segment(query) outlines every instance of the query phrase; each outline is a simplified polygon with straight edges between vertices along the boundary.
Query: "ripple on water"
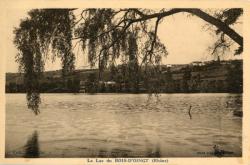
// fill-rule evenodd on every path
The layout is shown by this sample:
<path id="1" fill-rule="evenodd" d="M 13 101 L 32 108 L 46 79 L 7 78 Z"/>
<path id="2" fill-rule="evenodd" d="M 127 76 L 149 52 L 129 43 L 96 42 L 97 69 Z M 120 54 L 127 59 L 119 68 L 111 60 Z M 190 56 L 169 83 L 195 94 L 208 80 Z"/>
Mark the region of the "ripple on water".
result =
<path id="1" fill-rule="evenodd" d="M 158 101 L 154 96 L 148 100 L 148 95 L 121 95 L 117 94 L 109 95 L 86 95 L 56 94 L 42 94 L 41 114 L 33 120 L 30 120 L 33 115 L 30 111 L 27 111 L 25 100 L 25 95 L 6 95 L 6 136 L 7 152 L 15 150 L 15 143 L 19 146 L 24 146 L 27 141 L 27 136 L 22 136 L 31 134 L 34 129 L 39 130 L 39 143 L 44 157 L 51 157 L 55 156 L 60 157 L 65 157 L 112 156 L 116 154 L 120 156 L 131 156 L 138 155 L 143 157 L 152 155 L 165 157 L 174 156 L 198 156 L 193 152 L 210 150 L 214 144 L 217 143 L 227 150 L 234 150 L 234 154 L 230 156 L 241 155 L 241 148 L 242 118 L 234 117 L 231 112 L 238 109 L 241 109 L 241 105 L 234 106 L 230 104 L 230 111 L 225 105 L 228 100 L 234 104 L 234 100 L 237 100 L 239 96 L 232 94 L 162 94 Z M 190 119 L 187 110 L 190 105 L 192 105 L 192 119 Z M 58 151 L 54 150 L 58 147 Z M 157 142 L 159 145 L 157 149 Z"/>

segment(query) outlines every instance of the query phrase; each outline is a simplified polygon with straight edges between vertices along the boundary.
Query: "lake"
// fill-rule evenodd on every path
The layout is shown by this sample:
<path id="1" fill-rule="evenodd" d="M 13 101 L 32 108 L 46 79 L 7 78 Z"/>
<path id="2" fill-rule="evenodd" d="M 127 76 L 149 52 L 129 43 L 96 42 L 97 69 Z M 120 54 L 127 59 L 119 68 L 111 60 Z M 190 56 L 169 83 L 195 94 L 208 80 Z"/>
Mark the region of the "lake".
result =
<path id="1" fill-rule="evenodd" d="M 6 138 L 5 145 L 6 157 L 98 157 L 211 157 L 216 156 L 215 152 L 215 148 L 225 151 L 223 156 L 234 157 L 238 157 L 242 155 L 242 118 L 233 115 L 233 110 L 242 110 L 242 94 L 216 94 L 160 94 L 158 97 L 145 94 L 95 94 L 91 95 L 85 94 L 41 94 L 42 103 L 40 107 L 41 114 L 35 116 L 32 111 L 26 108 L 26 94 L 6 94 Z"/>

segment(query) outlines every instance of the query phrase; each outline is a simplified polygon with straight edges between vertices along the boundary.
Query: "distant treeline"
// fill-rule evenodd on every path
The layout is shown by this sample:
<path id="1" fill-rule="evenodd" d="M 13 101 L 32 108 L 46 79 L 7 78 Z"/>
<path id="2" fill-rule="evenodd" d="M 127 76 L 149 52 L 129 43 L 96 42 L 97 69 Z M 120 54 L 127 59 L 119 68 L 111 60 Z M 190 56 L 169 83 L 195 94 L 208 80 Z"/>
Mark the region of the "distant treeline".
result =
<path id="1" fill-rule="evenodd" d="M 211 62 L 195 64 L 166 66 L 166 65 L 159 66 L 157 76 L 152 76 L 143 70 L 130 70 L 125 64 L 111 67 L 103 72 L 101 81 L 98 77 L 98 70 L 94 69 L 82 70 L 77 70 L 69 76 L 65 78 L 62 78 L 61 71 L 57 71 L 45 72 L 42 80 L 40 83 L 40 93 L 51 93 L 70 92 L 75 93 L 79 92 L 96 93 L 102 93 L 106 92 L 111 93 L 115 92 L 134 93 L 154 92 L 156 91 L 160 93 L 184 93 L 207 92 L 213 92 L 242 93 L 243 89 L 243 71 L 242 60 L 232 60 L 230 61 L 211 61 Z M 18 73 L 6 73 L 6 93 L 12 93 L 25 92 L 25 88 L 23 82 L 22 74 Z"/>

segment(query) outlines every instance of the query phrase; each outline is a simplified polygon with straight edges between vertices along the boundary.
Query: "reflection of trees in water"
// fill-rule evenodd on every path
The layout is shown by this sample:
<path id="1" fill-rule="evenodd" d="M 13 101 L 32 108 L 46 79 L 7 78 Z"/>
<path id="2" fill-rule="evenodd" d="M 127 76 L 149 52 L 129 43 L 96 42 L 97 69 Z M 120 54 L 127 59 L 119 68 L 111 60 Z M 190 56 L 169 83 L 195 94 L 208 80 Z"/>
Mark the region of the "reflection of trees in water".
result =
<path id="1" fill-rule="evenodd" d="M 38 158 L 40 153 L 39 150 L 38 134 L 37 131 L 34 131 L 34 132 L 30 138 L 28 140 L 25 146 L 25 153 L 24 157 L 29 158 Z"/>
<path id="2" fill-rule="evenodd" d="M 241 109 L 242 107 L 242 95 L 240 94 L 241 95 L 231 96 L 231 95 L 227 97 L 226 98 L 226 108 L 234 108 Z"/>
<path id="3" fill-rule="evenodd" d="M 239 95 L 235 97 L 235 104 L 238 106 L 242 106 L 242 97 L 243 96 Z"/>

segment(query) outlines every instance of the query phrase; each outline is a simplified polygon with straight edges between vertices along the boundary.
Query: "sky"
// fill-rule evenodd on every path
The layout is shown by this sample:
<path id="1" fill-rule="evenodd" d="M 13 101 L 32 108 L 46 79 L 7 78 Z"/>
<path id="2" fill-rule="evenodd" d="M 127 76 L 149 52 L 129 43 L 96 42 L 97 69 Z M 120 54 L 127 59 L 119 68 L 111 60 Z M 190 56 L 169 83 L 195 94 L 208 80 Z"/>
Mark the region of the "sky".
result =
<path id="1" fill-rule="evenodd" d="M 159 25 L 158 34 L 161 40 L 165 45 L 169 53 L 167 57 L 163 59 L 162 64 L 185 64 L 190 63 L 193 61 L 205 61 L 217 58 L 208 53 L 208 47 L 214 43 L 215 39 L 214 34 L 211 34 L 211 31 L 206 31 L 204 28 L 205 22 L 199 18 L 194 16 L 188 17 L 188 15 L 184 13 L 180 13 L 164 18 L 163 22 Z M 17 50 L 13 43 L 14 34 L 13 33 L 14 27 L 18 27 L 21 19 L 27 17 L 27 13 L 30 9 L 9 9 L 7 14 L 8 20 L 6 24 L 6 33 L 5 38 L 7 49 L 6 68 L 6 72 L 18 72 L 18 65 L 15 61 L 15 57 L 18 51 Z M 81 53 L 77 53 L 77 48 L 75 49 L 76 59 L 76 69 L 84 68 L 82 67 L 88 65 L 86 58 L 86 54 Z M 56 70 L 61 68 L 61 65 L 59 59 L 54 62 L 47 61 L 45 65 L 45 70 Z M 241 58 L 241 56 L 233 57 L 233 50 L 226 55 L 220 58 L 228 59 Z M 241 33 L 242 30 L 239 25 L 236 29 L 237 32 Z"/>

